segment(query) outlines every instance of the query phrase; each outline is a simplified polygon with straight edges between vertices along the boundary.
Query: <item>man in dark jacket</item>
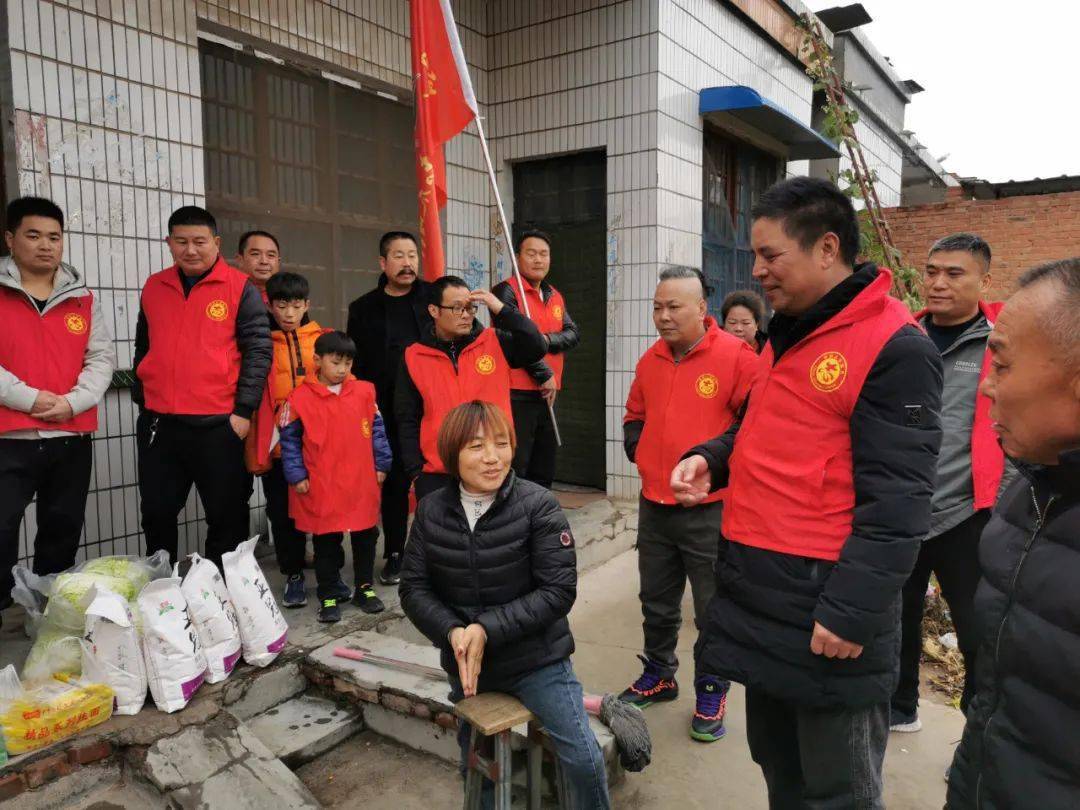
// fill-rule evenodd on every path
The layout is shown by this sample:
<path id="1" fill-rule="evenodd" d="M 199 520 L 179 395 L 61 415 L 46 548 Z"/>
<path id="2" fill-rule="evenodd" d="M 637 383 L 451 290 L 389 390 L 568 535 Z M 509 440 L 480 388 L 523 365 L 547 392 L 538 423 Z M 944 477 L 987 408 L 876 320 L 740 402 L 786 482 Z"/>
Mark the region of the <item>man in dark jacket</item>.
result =
<path id="1" fill-rule="evenodd" d="M 427 308 L 427 284 L 419 278 L 420 269 L 417 243 L 413 234 L 393 230 L 380 238 L 380 267 L 382 271 L 377 288 L 354 300 L 349 308 L 347 332 L 358 348 L 353 370 L 354 375 L 375 385 L 379 410 L 382 415 L 393 453 L 393 465 L 382 487 L 381 518 L 385 539 L 383 555 L 385 563 L 379 579 L 383 584 L 391 585 L 399 582 L 402 554 L 405 545 L 410 481 L 402 465 L 398 429 L 394 414 L 394 387 L 404 351 L 430 329 L 432 321 Z"/>
<path id="2" fill-rule="evenodd" d="M 1080 807 L 1080 615 L 1076 589 L 1080 578 L 1080 257 L 1039 266 L 1021 277 L 1018 292 L 1005 304 L 988 342 L 994 363 L 980 390 L 991 400 L 990 415 L 1007 455 L 1018 462 L 1022 476 L 1006 490 L 982 536 L 979 551 L 982 575 L 974 604 L 981 642 L 976 691 L 950 773 L 947 806 L 950 810 L 1025 808 L 1064 810 Z"/>
<path id="3" fill-rule="evenodd" d="M 557 446 L 554 424 L 549 410 L 562 386 L 565 355 L 579 344 L 579 330 L 567 310 L 562 294 L 545 280 L 551 268 L 551 239 L 544 231 L 531 229 L 518 236 L 516 248 L 517 260 L 524 286 L 515 278 L 500 282 L 491 292 L 505 304 L 525 314 L 523 299 L 528 302 L 528 317 L 537 325 L 547 344 L 546 357 L 524 369 L 516 369 L 511 372 L 511 403 L 517 439 L 514 468 L 518 475 L 550 489 L 555 475 Z"/>
<path id="4" fill-rule="evenodd" d="M 541 359 L 546 351 L 546 342 L 532 321 L 504 304 L 488 290 L 471 291 L 462 278 L 445 275 L 430 285 L 429 310 L 433 323 L 418 342 L 408 348 L 400 365 L 395 390 L 394 412 L 398 427 L 403 467 L 408 478 L 416 481 L 416 497 L 420 498 L 444 485 L 448 478 L 438 457 L 436 439 L 443 417 L 459 404 L 475 399 L 495 403 L 510 417 L 510 369 L 525 367 Z M 485 328 L 474 318 L 479 303 L 487 305 L 494 326 Z"/>
<path id="5" fill-rule="evenodd" d="M 889 724 L 889 700 L 896 685 L 900 594 L 929 526 L 930 502 L 940 436 L 941 358 L 902 304 L 889 296 L 891 274 L 868 264 L 855 267 L 860 231 L 850 200 L 828 181 L 795 177 L 779 183 L 763 194 L 753 211 L 754 272 L 776 312 L 743 418 L 725 434 L 691 451 L 672 473 L 672 490 L 686 506 L 701 502 L 711 490 L 727 485 L 716 586 L 695 651 L 698 668 L 746 685 L 748 743 L 754 759 L 763 769 L 772 808 L 816 807 L 883 808 L 881 772 Z"/>
<path id="6" fill-rule="evenodd" d="M 131 395 L 141 409 L 136 426 L 142 521 L 148 554 L 165 548 L 175 562 L 178 552 L 177 518 L 194 483 L 203 505 L 207 523 L 206 556 L 218 564 L 223 553 L 235 549 L 249 531 L 248 499 L 252 481 L 244 463 L 243 444 L 266 384 L 272 352 L 266 308 L 259 293 L 247 276 L 224 262 L 215 219 L 206 209 L 185 205 L 170 216 L 167 242 L 176 264 L 150 276 L 143 289 L 137 325 L 133 365 L 137 379 Z"/>

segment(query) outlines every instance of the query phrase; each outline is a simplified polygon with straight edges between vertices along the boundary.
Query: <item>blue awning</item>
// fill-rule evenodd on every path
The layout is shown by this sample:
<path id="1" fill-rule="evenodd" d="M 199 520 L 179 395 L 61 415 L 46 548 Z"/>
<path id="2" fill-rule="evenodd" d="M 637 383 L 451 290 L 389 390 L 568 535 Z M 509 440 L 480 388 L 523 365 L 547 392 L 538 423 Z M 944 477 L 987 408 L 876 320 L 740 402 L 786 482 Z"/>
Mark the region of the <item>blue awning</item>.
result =
<path id="1" fill-rule="evenodd" d="M 787 158 L 794 160 L 837 157 L 840 153 L 836 145 L 815 130 L 805 125 L 773 102 L 747 86 L 724 86 L 701 89 L 699 96 L 699 114 L 722 125 L 726 116 L 731 116 L 740 123 L 771 137 L 787 147 Z"/>

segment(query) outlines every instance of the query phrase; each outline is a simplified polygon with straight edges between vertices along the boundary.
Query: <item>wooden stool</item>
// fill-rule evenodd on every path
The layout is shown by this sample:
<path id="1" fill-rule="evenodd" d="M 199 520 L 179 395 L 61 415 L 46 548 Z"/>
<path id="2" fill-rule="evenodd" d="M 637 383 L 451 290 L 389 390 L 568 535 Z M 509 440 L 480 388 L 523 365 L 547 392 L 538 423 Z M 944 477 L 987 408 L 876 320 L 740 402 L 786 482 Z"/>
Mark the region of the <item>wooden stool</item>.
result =
<path id="1" fill-rule="evenodd" d="M 524 723 L 528 724 L 527 769 L 527 810 L 541 810 L 541 769 L 546 736 L 538 725 L 536 717 L 515 698 L 504 693 L 490 692 L 465 699 L 456 704 L 455 712 L 460 719 L 470 724 L 471 733 L 466 763 L 466 777 L 464 810 L 480 810 L 483 776 L 495 783 L 495 810 L 510 810 L 512 776 L 511 753 L 511 728 Z M 480 754 L 479 745 L 483 738 L 494 737 L 494 761 Z"/>

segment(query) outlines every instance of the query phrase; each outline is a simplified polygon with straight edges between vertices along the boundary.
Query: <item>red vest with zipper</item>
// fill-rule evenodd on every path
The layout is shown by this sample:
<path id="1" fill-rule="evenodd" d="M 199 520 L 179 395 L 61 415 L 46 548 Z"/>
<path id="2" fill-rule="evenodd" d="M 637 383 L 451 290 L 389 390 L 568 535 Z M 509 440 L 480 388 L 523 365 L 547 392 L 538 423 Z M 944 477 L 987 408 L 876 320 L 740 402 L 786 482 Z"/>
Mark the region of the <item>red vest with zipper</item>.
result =
<path id="1" fill-rule="evenodd" d="M 727 431 L 745 398 L 759 358 L 746 342 L 721 331 L 712 317 L 705 320 L 706 332 L 697 345 L 676 364 L 666 342 L 660 339 L 639 359 L 627 402 L 624 421 L 644 421 L 643 427 L 634 456 L 642 482 L 642 496 L 655 503 L 672 505 L 676 503 L 670 484 L 671 472 L 688 449 Z M 723 499 L 725 490 L 717 490 L 704 500 L 709 503 Z"/>
<path id="2" fill-rule="evenodd" d="M 513 424 L 510 400 L 510 367 L 503 353 L 494 329 L 487 327 L 460 353 L 456 369 L 446 353 L 436 348 L 419 343 L 412 344 L 405 351 L 405 361 L 409 374 L 423 401 L 423 415 L 420 428 L 420 445 L 424 460 L 423 471 L 430 473 L 446 473 L 437 451 L 438 432 L 446 415 L 458 405 L 474 400 L 487 401 L 500 407 Z"/>
<path id="3" fill-rule="evenodd" d="M 337 395 L 316 380 L 314 372 L 289 397 L 282 411 L 282 421 L 299 419 L 302 423 L 302 457 L 309 476 L 310 491 L 302 495 L 289 487 L 289 513 L 299 531 L 318 534 L 369 529 L 377 524 L 380 504 L 380 489 L 376 476 L 372 434 L 377 411 L 374 385 L 348 377 Z"/>
<path id="4" fill-rule="evenodd" d="M 545 304 L 540 293 L 530 284 L 525 284 L 525 293 L 529 309 L 529 316 L 542 334 L 546 335 L 562 331 L 565 305 L 562 295 L 552 287 L 552 295 Z M 525 369 L 511 369 L 511 389 L 537 391 L 539 387 Z M 565 356 L 561 353 L 547 353 L 543 359 L 553 372 L 557 389 L 561 390 Z M 511 278 L 508 283 L 514 294 L 519 312 L 526 313 L 522 303 L 521 291 L 516 278 Z"/>
<path id="5" fill-rule="evenodd" d="M 151 276 L 142 290 L 141 304 L 149 334 L 149 350 L 135 371 L 143 386 L 145 408 L 158 414 L 213 415 L 232 413 L 242 358 L 236 340 L 236 318 L 243 289 L 250 279 L 219 257 L 211 272 L 196 284 L 185 299 L 177 266 L 170 267 Z"/>
<path id="6" fill-rule="evenodd" d="M 749 396 L 749 402 L 730 461 L 730 477 L 722 525 L 723 536 L 730 541 L 777 552 L 832 561 L 837 560 L 851 531 L 855 497 L 853 477 L 850 420 L 864 383 L 882 348 L 903 326 L 916 323 L 904 305 L 889 295 L 891 273 L 885 270 L 843 310 L 785 352 L 774 366 L 772 344 L 764 350 Z"/>
<path id="7" fill-rule="evenodd" d="M 62 395 L 73 389 L 82 370 L 92 324 L 92 293 L 69 298 L 50 307 L 42 314 L 26 294 L 6 287 L 0 287 L 0 366 L 31 387 Z M 0 434 L 28 429 L 69 431 L 75 433 L 89 433 L 97 430 L 97 406 L 93 407 L 65 422 L 46 422 L 19 411 L 0 406 Z"/>

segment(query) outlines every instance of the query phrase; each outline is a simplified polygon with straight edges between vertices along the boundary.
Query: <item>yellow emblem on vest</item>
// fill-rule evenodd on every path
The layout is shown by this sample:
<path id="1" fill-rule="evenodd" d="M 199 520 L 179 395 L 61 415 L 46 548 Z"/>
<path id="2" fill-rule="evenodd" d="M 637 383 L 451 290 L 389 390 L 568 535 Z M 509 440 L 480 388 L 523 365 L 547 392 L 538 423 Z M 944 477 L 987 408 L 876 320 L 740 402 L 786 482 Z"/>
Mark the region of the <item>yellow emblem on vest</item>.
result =
<path id="1" fill-rule="evenodd" d="M 697 394 L 701 397 L 707 399 L 714 398 L 717 394 L 719 389 L 719 385 L 717 377 L 710 373 L 706 373 L 697 378 L 695 386 Z"/>
<path id="2" fill-rule="evenodd" d="M 840 389 L 846 378 L 848 368 L 846 359 L 840 352 L 830 351 L 824 353 L 817 358 L 811 366 L 810 375 L 811 382 L 816 390 L 827 393 Z"/>
<path id="3" fill-rule="evenodd" d="M 551 307 L 551 313 L 554 318 L 561 320 L 563 316 L 563 310 L 562 305 L 556 304 Z"/>
<path id="4" fill-rule="evenodd" d="M 362 435 L 366 438 L 370 438 L 372 434 L 371 424 L 367 418 L 362 418 L 360 426 Z"/>
<path id="5" fill-rule="evenodd" d="M 65 316 L 64 322 L 67 329 L 71 334 L 80 335 L 86 332 L 87 326 L 86 320 L 83 316 L 76 313 L 70 313 Z"/>
<path id="6" fill-rule="evenodd" d="M 475 365 L 476 371 L 483 375 L 488 375 L 494 372 L 496 365 L 495 360 L 490 354 L 483 354 L 477 358 Z"/>
<path id="7" fill-rule="evenodd" d="M 228 305 L 224 300 L 216 299 L 209 303 L 206 309 L 207 316 L 212 320 L 219 322 L 224 321 L 228 315 Z"/>

